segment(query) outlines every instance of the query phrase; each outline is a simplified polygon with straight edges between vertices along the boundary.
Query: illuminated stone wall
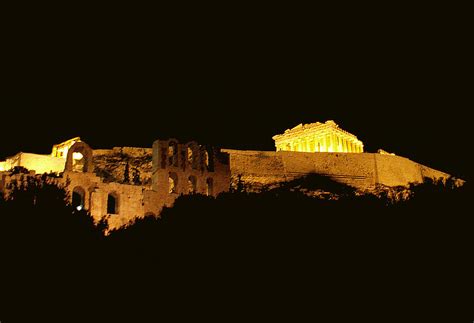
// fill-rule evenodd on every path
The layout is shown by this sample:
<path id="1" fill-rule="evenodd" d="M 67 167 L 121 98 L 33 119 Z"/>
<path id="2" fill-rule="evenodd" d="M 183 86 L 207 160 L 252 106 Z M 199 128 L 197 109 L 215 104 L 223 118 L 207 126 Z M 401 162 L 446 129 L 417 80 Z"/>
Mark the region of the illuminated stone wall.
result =
<path id="1" fill-rule="evenodd" d="M 38 174 L 54 172 L 57 173 L 63 172 L 66 160 L 62 158 L 51 157 L 50 155 L 44 155 L 20 152 L 14 156 L 9 158 L 5 161 L 0 164 L 0 171 L 7 171 L 12 169 L 17 166 L 24 167 L 31 171 L 33 171 Z"/>
<path id="2" fill-rule="evenodd" d="M 152 187 L 154 191 L 160 191 L 164 189 L 175 195 L 183 194 L 187 194 L 193 191 L 197 193 L 214 196 L 224 191 L 228 191 L 230 183 L 230 171 L 227 153 L 223 154 L 219 150 L 209 146 L 200 145 L 194 141 L 182 144 L 173 138 L 168 140 L 158 140 L 153 143 L 153 166 Z"/>
<path id="3" fill-rule="evenodd" d="M 9 158 L 4 161 L 0 162 L 0 171 L 8 171 L 17 166 L 25 167 L 25 168 L 38 174 L 53 172 L 60 173 L 64 171 L 68 150 L 77 142 L 81 141 L 79 137 L 76 137 L 59 144 L 53 145 L 52 151 L 51 155 L 27 153 L 21 152 Z M 77 154 L 74 158 L 80 159 L 83 157 Z"/>
<path id="4" fill-rule="evenodd" d="M 54 157 L 63 158 L 65 159 L 67 155 L 69 148 L 77 142 L 81 141 L 80 137 L 75 137 L 64 142 L 57 144 L 53 145 L 51 156 Z"/>
<path id="5" fill-rule="evenodd" d="M 215 196 L 221 192 L 228 191 L 230 184 L 230 171 L 227 154 L 223 154 L 218 150 L 192 142 L 183 144 L 179 143 L 174 139 L 155 141 L 152 148 L 117 147 L 111 150 L 84 151 L 85 155 L 92 155 L 94 165 L 93 170 L 83 171 L 66 171 L 63 177 L 65 182 L 69 182 L 68 190 L 72 201 L 74 192 L 80 195 L 82 201 L 81 206 L 90 211 L 96 221 L 106 219 L 110 230 L 117 229 L 131 223 L 134 219 L 149 215 L 159 215 L 164 206 L 172 206 L 177 197 L 186 194 L 198 193 Z M 150 158 L 152 170 L 148 172 L 153 174 L 150 185 L 123 183 L 123 165 L 144 159 Z M 104 167 L 109 167 L 113 177 L 97 176 Z M 109 212 L 109 201 L 111 195 L 116 206 L 114 213 Z M 72 146 L 69 151 L 74 151 L 76 146 Z M 72 158 L 72 154 L 68 154 L 68 159 Z M 148 164 L 141 166 L 148 169 Z"/>
<path id="6" fill-rule="evenodd" d="M 227 149 L 223 151 L 229 152 L 233 186 L 240 180 L 251 188 L 258 190 L 263 187 L 295 179 L 308 174 L 318 174 L 327 176 L 337 181 L 363 190 L 373 188 L 378 184 L 390 186 L 406 185 L 412 182 L 423 182 L 423 177 L 440 178 L 448 178 L 448 174 L 426 167 L 401 156 L 375 154 L 371 153 L 352 154 L 338 153 L 311 153 L 278 151 L 280 152 L 243 151 Z"/>
<path id="7" fill-rule="evenodd" d="M 143 201 L 143 188 L 140 186 L 116 183 L 104 183 L 101 178 L 92 173 L 65 172 L 64 176 L 64 180 L 70 180 L 68 190 L 72 199 L 73 192 L 79 192 L 83 193 L 83 208 L 89 210 L 95 221 L 99 221 L 103 219 L 107 221 L 110 230 L 120 228 L 136 218 L 144 216 L 145 212 Z M 111 214 L 108 213 L 108 200 L 110 194 L 116 199 L 117 204 L 115 213 Z"/>
<path id="8" fill-rule="evenodd" d="M 277 151 L 319 152 L 332 152 L 359 153 L 363 153 L 363 144 L 355 135 L 343 130 L 333 121 L 329 120 L 324 123 L 301 124 L 291 129 L 287 129 L 283 134 L 276 135 L 273 137 Z"/>
<path id="9" fill-rule="evenodd" d="M 20 161 L 20 165 L 30 170 L 34 170 L 38 174 L 53 172 L 58 173 L 63 172 L 64 170 L 66 159 L 62 158 L 58 158 L 47 155 L 41 155 L 29 153 L 21 153 Z"/>
<path id="10" fill-rule="evenodd" d="M 198 193 L 213 196 L 230 189 L 230 169 L 228 155 L 222 153 L 217 149 L 194 142 L 180 143 L 174 139 L 154 141 L 153 148 L 117 147 L 110 149 L 93 150 L 77 137 L 53 147 L 53 155 L 57 156 L 20 153 L 2 163 L 0 189 L 1 193 L 6 193 L 6 186 L 12 178 L 31 176 L 37 174 L 53 172 L 62 173 L 62 177 L 56 180 L 65 186 L 74 207 L 88 209 L 96 221 L 106 220 L 111 230 L 120 228 L 137 218 L 147 215 L 159 215 L 164 206 L 172 206 L 179 195 Z M 21 166 L 30 170 L 30 174 L 17 175 L 3 170 L 14 168 L 14 166 Z"/>

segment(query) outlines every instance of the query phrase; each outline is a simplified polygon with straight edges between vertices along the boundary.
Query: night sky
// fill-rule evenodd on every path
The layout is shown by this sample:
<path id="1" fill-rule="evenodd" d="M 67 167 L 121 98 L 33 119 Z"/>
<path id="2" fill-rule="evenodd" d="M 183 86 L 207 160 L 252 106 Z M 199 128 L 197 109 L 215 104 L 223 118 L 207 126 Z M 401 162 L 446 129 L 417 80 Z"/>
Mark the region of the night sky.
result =
<path id="1" fill-rule="evenodd" d="M 321 23 L 322 13 L 309 17 L 259 16 L 244 18 L 237 14 L 212 20 L 163 23 L 161 14 L 154 20 L 149 17 L 98 16 L 89 20 L 67 17 L 59 23 L 46 20 L 39 26 L 7 28 L 7 57 L 0 101 L 2 133 L 0 137 L 0 159 L 20 151 L 49 153 L 52 145 L 78 135 L 94 148 L 110 148 L 114 146 L 150 147 L 155 139 L 173 137 L 213 144 L 226 148 L 274 150 L 272 136 L 300 123 L 323 122 L 330 118 L 364 142 L 366 151 L 373 152 L 380 148 L 465 178 L 469 177 L 468 157 L 461 154 L 471 147 L 467 111 L 473 107 L 469 95 L 472 90 L 472 62 L 465 22 L 461 17 L 441 16 L 424 14 L 382 16 L 369 20 L 362 19 L 343 24 L 336 21 Z"/>

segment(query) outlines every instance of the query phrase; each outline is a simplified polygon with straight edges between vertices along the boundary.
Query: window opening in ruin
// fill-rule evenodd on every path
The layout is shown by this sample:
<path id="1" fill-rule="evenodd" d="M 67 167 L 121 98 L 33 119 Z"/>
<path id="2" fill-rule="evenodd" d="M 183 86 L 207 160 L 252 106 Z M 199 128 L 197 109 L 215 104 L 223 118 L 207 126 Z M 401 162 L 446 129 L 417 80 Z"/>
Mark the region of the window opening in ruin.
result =
<path id="1" fill-rule="evenodd" d="M 72 161 L 73 165 L 72 166 L 72 170 L 75 172 L 84 172 L 85 164 L 85 159 L 82 153 L 78 152 L 73 152 L 72 157 Z"/>
<path id="2" fill-rule="evenodd" d="M 118 198 L 115 194 L 111 193 L 109 195 L 108 193 L 107 206 L 107 214 L 118 214 Z"/>
<path id="3" fill-rule="evenodd" d="M 168 177 L 169 187 L 169 193 L 177 193 L 178 178 L 176 174 L 177 173 L 169 173 L 169 179 Z"/>
<path id="4" fill-rule="evenodd" d="M 204 149 L 204 162 L 207 170 L 212 172 L 213 171 L 214 171 L 214 162 L 211 156 L 213 156 L 207 148 L 205 151 Z"/>
<path id="5" fill-rule="evenodd" d="M 204 152 L 204 162 L 207 169 L 209 166 L 209 154 L 206 149 Z"/>
<path id="6" fill-rule="evenodd" d="M 206 181 L 206 193 L 208 196 L 212 196 L 214 194 L 213 189 L 214 191 L 213 186 L 213 180 L 212 178 L 208 178 Z"/>
<path id="7" fill-rule="evenodd" d="M 177 144 L 174 142 L 170 142 L 168 148 L 168 164 L 171 166 L 177 166 L 178 154 L 177 148 Z"/>
<path id="8" fill-rule="evenodd" d="M 195 176 L 189 176 L 188 181 L 188 193 L 192 194 L 197 192 L 197 180 Z"/>
<path id="9" fill-rule="evenodd" d="M 194 157 L 193 150 L 189 147 L 187 147 L 187 159 L 190 164 L 193 164 Z"/>
<path id="10" fill-rule="evenodd" d="M 85 192 L 81 187 L 77 187 L 73 189 L 72 196 L 72 205 L 74 209 L 79 211 L 83 209 L 85 205 L 84 201 L 85 197 Z"/>

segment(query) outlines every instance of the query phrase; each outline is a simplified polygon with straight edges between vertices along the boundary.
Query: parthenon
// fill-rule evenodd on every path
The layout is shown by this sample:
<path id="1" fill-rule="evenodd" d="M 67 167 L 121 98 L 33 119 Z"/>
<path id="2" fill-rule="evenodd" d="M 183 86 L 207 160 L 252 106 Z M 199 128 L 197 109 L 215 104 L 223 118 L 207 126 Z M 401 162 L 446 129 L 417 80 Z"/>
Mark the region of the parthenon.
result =
<path id="1" fill-rule="evenodd" d="M 300 124 L 291 129 L 287 129 L 283 134 L 273 136 L 277 151 L 319 152 L 332 152 L 355 153 L 363 153 L 363 143 L 354 135 L 342 129 L 331 119 L 323 123 L 318 122 L 309 124 Z"/>

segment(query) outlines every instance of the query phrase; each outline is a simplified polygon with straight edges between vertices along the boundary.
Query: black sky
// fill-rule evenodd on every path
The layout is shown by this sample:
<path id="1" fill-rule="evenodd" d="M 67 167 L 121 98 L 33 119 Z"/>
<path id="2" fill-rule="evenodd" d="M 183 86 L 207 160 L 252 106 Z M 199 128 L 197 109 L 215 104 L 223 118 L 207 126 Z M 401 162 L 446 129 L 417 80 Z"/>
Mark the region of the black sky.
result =
<path id="1" fill-rule="evenodd" d="M 145 10 L 121 15 L 103 12 L 87 16 L 69 15 L 51 20 L 46 18 L 33 26 L 17 24 L 8 28 L 4 47 L 8 57 L 4 62 L 1 110 L 0 158 L 21 151 L 48 153 L 52 144 L 79 135 L 94 148 L 121 146 L 150 146 L 155 139 L 173 137 L 184 140 L 193 139 L 229 148 L 274 150 L 272 136 L 298 124 L 333 119 L 343 128 L 357 135 L 369 152 L 381 148 L 460 176 L 468 177 L 468 157 L 463 154 L 469 147 L 469 121 L 466 112 L 473 106 L 470 99 L 472 63 L 466 19 L 456 13 L 439 8 L 435 11 L 397 12 L 335 20 L 325 18 L 323 13 L 316 11 L 303 16 L 298 13 L 277 14 L 269 11 L 264 15 L 235 12 L 193 19 L 165 20 L 163 11 L 154 16 Z"/>

